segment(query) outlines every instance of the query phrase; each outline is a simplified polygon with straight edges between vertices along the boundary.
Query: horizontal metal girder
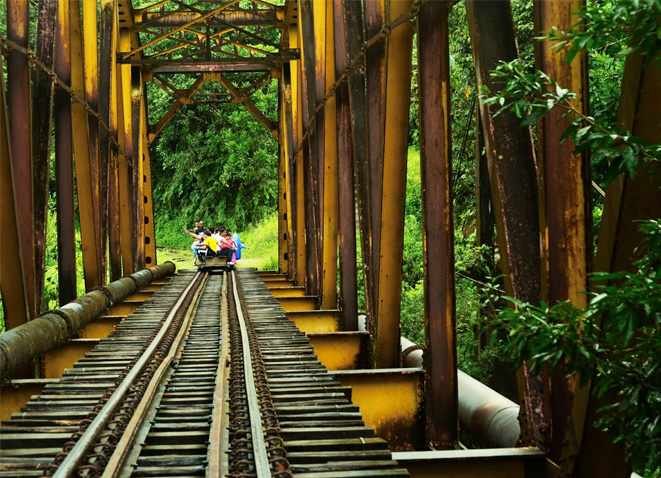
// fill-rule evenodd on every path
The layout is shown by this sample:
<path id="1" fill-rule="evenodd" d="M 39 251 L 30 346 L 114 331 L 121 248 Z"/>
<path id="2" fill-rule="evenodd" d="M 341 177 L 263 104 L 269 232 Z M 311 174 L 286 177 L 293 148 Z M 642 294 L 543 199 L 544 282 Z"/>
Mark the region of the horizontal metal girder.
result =
<path id="1" fill-rule="evenodd" d="M 206 72 L 261 71 L 269 71 L 277 67 L 277 63 L 290 61 L 290 58 L 282 57 L 269 57 L 268 59 L 264 58 L 254 59 L 221 59 L 208 61 L 157 61 L 135 60 L 123 61 L 120 63 L 129 63 L 133 65 L 141 65 L 144 69 L 153 73 L 202 73 Z"/>
<path id="2" fill-rule="evenodd" d="M 249 11 L 238 10 L 240 11 L 231 11 L 219 12 L 207 20 L 201 20 L 197 23 L 189 24 L 199 18 L 200 14 L 193 12 L 177 12 L 164 15 L 159 12 L 143 12 L 139 13 L 134 16 L 134 24 L 136 29 L 147 28 L 153 29 L 158 28 L 180 27 L 184 25 L 195 26 L 206 26 L 215 28 L 219 27 L 234 26 L 269 25 L 273 25 L 280 21 L 279 17 L 283 18 L 283 14 L 279 15 L 277 10 L 264 10 L 257 13 Z"/>

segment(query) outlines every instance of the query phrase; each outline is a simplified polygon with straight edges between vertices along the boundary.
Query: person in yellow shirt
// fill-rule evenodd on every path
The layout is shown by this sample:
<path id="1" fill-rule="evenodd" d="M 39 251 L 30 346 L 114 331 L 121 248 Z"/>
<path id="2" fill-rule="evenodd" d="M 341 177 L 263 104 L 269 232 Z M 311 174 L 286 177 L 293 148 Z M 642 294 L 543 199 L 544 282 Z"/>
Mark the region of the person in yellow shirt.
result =
<path id="1" fill-rule="evenodd" d="M 204 243 L 203 246 L 199 248 L 198 254 L 198 258 L 201 262 L 205 262 L 206 257 L 215 257 L 217 254 L 217 240 L 213 237 L 208 229 L 203 230 Z"/>

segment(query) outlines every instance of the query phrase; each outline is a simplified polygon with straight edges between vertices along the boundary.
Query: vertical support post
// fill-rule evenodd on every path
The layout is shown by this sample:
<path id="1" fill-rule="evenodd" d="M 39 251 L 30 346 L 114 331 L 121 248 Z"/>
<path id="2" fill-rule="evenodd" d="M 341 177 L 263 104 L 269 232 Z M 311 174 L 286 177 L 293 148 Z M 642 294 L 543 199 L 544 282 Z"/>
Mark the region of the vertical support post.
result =
<path id="1" fill-rule="evenodd" d="M 368 125 L 366 95 L 365 70 L 363 61 L 357 61 L 349 73 L 348 81 L 351 113 L 351 134 L 355 187 L 360 235 L 366 305 L 368 316 L 368 326 L 372 324 L 375 315 L 374 298 L 373 294 L 375 281 L 372 260 L 373 245 L 372 241 L 373 233 L 371 219 L 374 213 L 370 200 L 370 191 L 367 141 L 368 133 Z M 359 54 L 364 42 L 363 14 L 360 2 L 347 1 L 343 2 L 344 16 L 344 28 L 346 55 L 346 62 L 345 69 Z"/>
<path id="2" fill-rule="evenodd" d="M 35 263 L 34 252 L 32 183 L 33 183 L 31 106 L 30 64 L 27 56 L 10 48 L 7 61 L 7 88 L 10 93 L 7 98 L 9 133 L 11 148 L 12 172 L 15 209 L 19 221 L 17 225 L 20 241 L 21 265 L 28 302 L 28 314 L 23 320 L 32 320 L 35 316 L 35 283 Z M 17 0 L 7 3 L 7 38 L 25 48 L 29 48 L 29 0 Z"/>
<path id="3" fill-rule="evenodd" d="M 323 258 L 322 296 L 321 309 L 335 309 L 337 305 L 337 276 L 338 244 L 338 172 L 336 106 L 336 99 L 333 95 L 327 102 L 324 109 L 324 118 L 325 134 L 323 174 L 324 179 L 323 192 L 323 220 L 322 224 L 323 238 L 322 244 Z M 324 95 L 329 93 L 335 81 L 335 42 L 333 16 L 333 2 L 318 2 L 324 7 L 325 31 L 326 31 L 324 56 L 325 60 L 324 72 L 325 84 Z"/>
<path id="4" fill-rule="evenodd" d="M 382 204 L 380 226 L 381 238 L 388 237 L 388 248 L 382 247 L 380 251 L 378 289 L 378 312 L 376 327 L 375 364 L 377 368 L 387 368 L 398 367 L 400 363 L 400 311 L 406 174 L 408 129 L 409 99 L 410 94 L 413 28 L 409 22 L 404 22 L 392 30 L 388 46 L 384 158 Z M 397 18 L 411 8 L 412 2 L 407 0 L 391 2 L 389 16 L 391 21 Z"/>
<path id="5" fill-rule="evenodd" d="M 92 183 L 96 244 L 99 268 L 99 282 L 103 285 L 106 281 L 106 232 L 102 218 L 107 214 L 107 205 L 105 189 L 102 185 L 108 180 L 104 177 L 107 173 L 101 170 L 99 150 L 99 121 L 92 115 L 88 115 L 88 131 L 90 158 L 90 168 Z M 98 32 L 97 21 L 98 17 L 97 2 L 82 1 L 82 8 L 85 98 L 91 109 L 99 112 L 99 87 Z"/>
<path id="6" fill-rule="evenodd" d="M 55 95 L 55 124 L 57 211 L 59 300 L 61 306 L 76 298 L 77 287 L 75 246 L 73 165 L 71 99 L 68 92 L 60 88 L 56 88 Z M 59 1 L 58 6 L 56 37 L 55 72 L 65 84 L 71 84 L 70 11 L 70 3 Z"/>
<path id="7" fill-rule="evenodd" d="M 141 147 L 143 162 L 143 172 L 144 176 L 143 181 L 142 202 L 144 209 L 144 261 L 146 267 L 151 267 L 157 264 L 157 256 L 155 234 L 155 229 L 153 203 L 153 195 L 151 166 L 149 150 L 148 129 L 148 116 L 146 92 L 146 86 L 143 81 L 143 94 L 141 100 L 140 122 L 141 126 Z"/>
<path id="8" fill-rule="evenodd" d="M 587 305 L 588 275 L 592 267 L 591 215 L 589 161 L 587 153 L 575 153 L 572 141 L 562 141 L 562 136 L 569 123 L 568 119 L 563 118 L 564 110 L 555 107 L 541 122 L 538 136 L 540 141 L 540 163 L 543 167 L 548 256 L 548 300 L 552 304 L 566 299 L 579 308 Z M 546 40 L 538 43 L 537 54 L 538 67 L 562 86 L 570 89 L 578 95 L 574 103 L 577 110 L 588 113 L 587 58 L 585 51 L 579 52 L 571 63 L 565 63 L 563 52 L 556 52 L 552 42 Z M 563 452 L 567 420 L 570 414 L 575 384 L 567 379 L 559 369 L 552 377 L 551 394 L 551 439 L 549 452 L 552 459 L 558 462 Z M 535 30 L 537 35 L 555 28 L 567 32 L 576 21 L 576 12 L 584 10 L 585 0 L 554 2 L 536 0 L 534 4 Z"/>
<path id="9" fill-rule="evenodd" d="M 54 83 L 48 73 L 37 67 L 33 72 L 32 95 L 32 109 L 41 113 L 32 116 L 33 179 L 33 205 L 34 263 L 35 271 L 45 271 L 46 234 L 48 213 L 49 188 L 43 186 L 49 184 L 50 178 L 50 165 Z M 53 68 L 53 57 L 55 34 L 55 22 L 57 15 L 57 0 L 40 0 L 38 8 L 35 56 L 49 68 Z M 40 315 L 44 310 L 43 298 L 44 292 L 44 273 L 35 273 L 35 307 L 36 315 Z"/>
<path id="10" fill-rule="evenodd" d="M 279 124 L 278 135 L 279 139 L 278 144 L 278 272 L 285 273 L 288 271 L 288 224 L 287 203 L 287 186 L 288 178 L 287 165 L 286 126 L 285 109 L 283 99 L 283 89 L 282 80 L 278 81 L 278 126 Z"/>
<path id="11" fill-rule="evenodd" d="M 100 128 L 99 158 L 100 178 L 100 195 L 105 190 L 107 213 L 102 218 L 102 231 L 106 231 L 107 235 L 108 253 L 110 265 L 110 280 L 114 281 L 121 277 L 121 258 L 120 253 L 119 230 L 118 183 L 117 168 L 117 150 L 111 139 L 117 139 L 117 80 L 116 65 L 117 21 L 114 0 L 101 0 L 101 27 L 100 38 L 101 42 L 99 76 L 99 112 L 101 120 L 105 122 L 109 129 Z"/>
<path id="12" fill-rule="evenodd" d="M 356 330 L 358 309 L 357 304 L 356 241 L 355 208 L 353 165 L 353 150 L 351 134 L 351 114 L 349 92 L 349 87 L 345 81 L 337 86 L 336 95 L 337 147 L 338 216 L 338 234 L 340 269 L 340 303 L 342 330 Z M 343 0 L 333 0 L 333 10 L 335 49 L 335 75 L 338 76 L 344 72 L 348 65 L 348 57 L 346 44 L 345 25 L 343 20 L 344 4 Z"/>
<path id="13" fill-rule="evenodd" d="M 100 261 L 98 257 L 98 244 L 96 236 L 95 211 L 94 183 L 91 163 L 97 161 L 90 156 L 88 136 L 88 120 L 84 105 L 71 98 L 72 126 L 76 133 L 73 137 L 73 147 L 75 159 L 77 194 L 79 207 L 78 209 L 80 226 L 85 285 L 87 291 L 101 285 L 100 276 Z M 84 69 L 81 33 L 81 0 L 71 0 L 70 5 L 70 18 L 71 88 L 79 98 L 84 98 Z"/>
<path id="14" fill-rule="evenodd" d="M 301 104 L 303 132 L 310 131 L 302 150 L 304 185 L 303 189 L 305 222 L 306 276 L 306 290 L 308 294 L 319 295 L 320 286 L 320 264 L 319 260 L 318 199 L 317 192 L 319 184 L 317 133 L 315 129 L 311 127 L 312 122 L 316 120 L 314 115 L 316 106 L 315 58 L 314 23 L 311 2 L 299 0 L 299 48 L 301 52 L 300 70 L 301 74 Z"/>
<path id="15" fill-rule="evenodd" d="M 145 159 L 142 129 L 142 105 L 144 91 L 141 70 L 137 68 L 131 68 L 130 96 L 131 106 L 130 112 L 131 118 L 131 141 L 133 154 L 132 181 L 132 195 L 133 241 L 132 247 L 134 264 L 133 265 L 134 271 L 145 267 L 145 247 L 144 240 L 145 234 L 144 189 L 145 178 L 144 173 L 144 163 Z"/>
<path id="16" fill-rule="evenodd" d="M 367 308 L 368 323 L 372 322 L 378 314 L 376 298 L 378 289 L 379 267 L 379 259 L 381 244 L 380 216 L 383 185 L 383 167 L 385 132 L 386 77 L 387 39 L 374 44 L 368 48 L 365 54 L 365 76 L 367 96 L 367 146 L 369 174 L 369 202 L 371 213 L 370 225 L 371 237 L 371 260 L 369 271 L 369 277 L 366 281 L 366 288 L 365 293 Z M 366 41 L 379 33 L 385 23 L 386 9 L 384 0 L 372 0 L 364 3 L 364 20 Z M 367 283 L 371 283 L 371 287 L 367 287 Z"/>
<path id="17" fill-rule="evenodd" d="M 297 193 L 294 155 L 296 144 L 294 140 L 296 123 L 292 103 L 292 70 L 296 68 L 294 63 L 282 64 L 282 72 L 280 80 L 281 102 L 283 109 L 283 122 L 279 124 L 284 133 L 279 135 L 280 141 L 285 148 L 285 175 L 286 183 L 285 188 L 286 198 L 287 230 L 287 243 L 288 277 L 296 279 L 297 271 L 297 198 Z"/>
<path id="18" fill-rule="evenodd" d="M 480 97 L 479 104 L 480 114 L 486 148 L 501 262 L 507 293 L 520 300 L 537 304 L 541 298 L 540 245 L 538 197 L 537 184 L 531 130 L 519 128 L 520 120 L 512 114 L 504 113 L 494 118 L 495 108 L 489 108 Z M 467 0 L 468 18 L 478 89 L 485 85 L 492 91 L 497 91 L 499 87 L 489 75 L 499 61 L 509 61 L 518 57 L 514 34 L 510 1 L 487 2 Z M 532 376 L 525 365 L 519 379 L 524 406 L 522 410 L 536 446 L 541 443 L 540 428 L 542 421 L 541 385 L 536 377 Z"/>
<path id="19" fill-rule="evenodd" d="M 448 9 L 451 3 L 436 1 L 422 5 L 418 18 L 418 65 L 420 100 L 420 160 L 421 164 L 424 290 L 426 333 L 425 369 L 427 373 L 426 390 L 426 442 L 437 448 L 454 448 L 458 437 L 458 422 L 457 415 L 458 399 L 457 376 L 454 247 L 452 200 L 452 186 L 450 106 L 450 87 Z"/>
<path id="20" fill-rule="evenodd" d="M 295 279 L 298 286 L 306 286 L 307 262 L 305 242 L 306 236 L 304 193 L 304 177 L 303 156 L 300 151 L 296 154 L 299 149 L 300 142 L 303 134 L 302 117 L 301 80 L 301 66 L 302 60 L 291 61 L 291 97 L 292 109 L 294 158 L 293 163 L 293 178 L 296 190 L 295 232 L 296 252 L 296 270 Z M 297 29 L 293 26 L 290 30 L 290 48 L 299 48 L 299 41 Z"/>
<path id="21" fill-rule="evenodd" d="M 123 64 L 117 66 L 118 141 L 119 145 L 118 160 L 119 210 L 120 224 L 119 228 L 122 260 L 122 270 L 124 275 L 134 273 L 134 234 L 133 230 L 134 220 L 133 210 L 131 206 L 134 199 L 132 193 L 133 167 L 135 167 L 135 156 L 132 131 L 131 84 L 131 65 Z M 130 33 L 127 28 L 118 28 L 118 47 L 121 52 L 131 51 Z"/>
<path id="22" fill-rule="evenodd" d="M 2 304 L 4 313 L 6 330 L 16 327 L 26 322 L 29 315 L 29 308 L 24 273 L 21 263 L 21 247 L 15 201 L 10 139 L 4 81 L 4 75 L 0 74 L 0 201 L 2 205 L 0 209 L 0 226 L 2 230 L 0 237 L 0 282 L 2 286 Z M 0 71 L 3 71 L 3 56 L 0 54 Z"/>

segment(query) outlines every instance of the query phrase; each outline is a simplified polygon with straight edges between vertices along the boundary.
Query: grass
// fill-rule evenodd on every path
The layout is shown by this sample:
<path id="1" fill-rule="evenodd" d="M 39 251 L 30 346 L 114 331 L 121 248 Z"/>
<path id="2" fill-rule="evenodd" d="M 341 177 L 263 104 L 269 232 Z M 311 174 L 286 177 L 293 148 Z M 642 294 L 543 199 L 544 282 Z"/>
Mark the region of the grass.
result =
<path id="1" fill-rule="evenodd" d="M 237 267 L 253 267 L 259 270 L 278 270 L 278 256 L 277 229 L 278 225 L 277 214 L 273 214 L 251 229 L 240 233 L 242 243 L 247 246 L 242 252 L 242 258 L 237 262 Z M 169 247 L 158 247 L 157 253 L 158 263 L 172 261 L 178 270 L 196 268 L 193 264 L 193 255 L 190 248 L 185 249 Z M 157 236 L 157 244 L 159 239 Z"/>

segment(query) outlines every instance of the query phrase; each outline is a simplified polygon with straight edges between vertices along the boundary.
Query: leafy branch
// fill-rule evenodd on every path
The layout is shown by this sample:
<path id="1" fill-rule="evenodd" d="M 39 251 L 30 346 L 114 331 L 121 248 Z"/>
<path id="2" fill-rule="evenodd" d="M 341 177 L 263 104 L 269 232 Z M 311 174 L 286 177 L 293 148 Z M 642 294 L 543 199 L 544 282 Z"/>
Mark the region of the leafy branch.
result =
<path id="1" fill-rule="evenodd" d="M 559 367 L 568 375 L 580 374 L 582 381 L 594 380 L 593 392 L 608 405 L 600 409 L 598 426 L 611 433 L 625 445 L 630 463 L 637 468 L 654 470 L 661 466 L 661 219 L 642 223 L 641 229 L 646 237 L 639 251 L 643 257 L 635 263 L 637 272 L 602 273 L 593 275 L 594 286 L 589 305 L 583 310 L 566 301 L 549 306 L 543 302 L 539 307 L 508 297 L 504 299 L 512 305 L 482 323 L 483 328 L 493 327 L 501 331 L 500 338 L 506 351 L 518 366 L 525 360 L 537 371 L 549 363 L 553 369 Z M 502 299 L 497 295 L 487 299 L 493 301 Z"/>
<path id="2" fill-rule="evenodd" d="M 591 151 L 595 161 L 606 161 L 609 165 L 606 174 L 606 182 L 610 182 L 621 173 L 628 172 L 634 180 L 640 161 L 645 168 L 661 161 L 661 145 L 652 145 L 613 124 L 597 122 L 594 117 L 586 115 L 575 107 L 576 93 L 568 89 L 564 88 L 542 71 L 526 72 L 518 60 L 507 62 L 501 62 L 491 75 L 502 88 L 484 99 L 486 104 L 499 106 L 496 115 L 509 111 L 522 120 L 521 125 L 526 126 L 534 123 L 548 114 L 553 108 L 557 107 L 563 110 L 562 118 L 567 119 L 568 125 L 563 134 L 561 140 L 571 139 L 574 144 L 576 152 Z M 487 87 L 482 90 L 485 96 L 490 94 Z"/>
<path id="3" fill-rule="evenodd" d="M 606 48 L 615 44 L 622 43 L 627 44 L 615 56 L 624 57 L 634 53 L 639 53 L 645 60 L 645 67 L 654 59 L 659 59 L 661 51 L 661 30 L 658 26 L 661 22 L 661 2 L 657 0 L 620 0 L 616 2 L 588 2 L 584 10 L 577 12 L 579 20 L 566 32 L 554 28 L 542 39 L 548 39 L 555 43 L 554 48 L 558 51 L 566 50 L 565 61 L 569 63 L 581 49 Z"/>

